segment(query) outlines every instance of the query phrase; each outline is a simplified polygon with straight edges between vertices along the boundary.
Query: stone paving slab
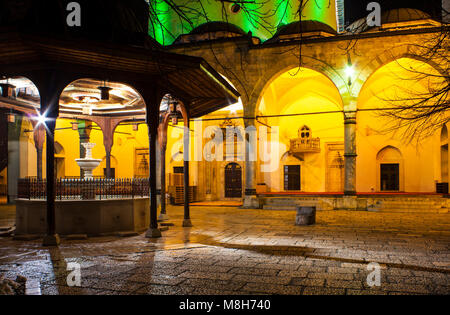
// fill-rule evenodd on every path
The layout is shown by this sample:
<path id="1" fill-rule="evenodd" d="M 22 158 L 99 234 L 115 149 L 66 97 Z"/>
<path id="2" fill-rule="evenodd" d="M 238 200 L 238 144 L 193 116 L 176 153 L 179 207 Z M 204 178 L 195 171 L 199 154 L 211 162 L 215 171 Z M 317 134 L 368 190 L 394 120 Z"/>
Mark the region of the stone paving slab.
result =
<path id="1" fill-rule="evenodd" d="M 146 239 L 143 234 L 126 237 L 100 237 L 83 240 L 63 240 L 58 248 L 41 247 L 41 240 L 27 241 L 14 240 L 10 237 L 0 238 L 0 274 L 13 280 L 19 273 L 33 282 L 34 294 L 40 289 L 41 294 L 200 294 L 204 295 L 261 294 L 346 294 L 350 295 L 369 294 L 450 294 L 450 214 L 420 214 L 350 211 L 318 211 L 316 225 L 304 227 L 294 225 L 295 211 L 247 210 L 230 207 L 205 207 L 197 206 L 191 212 L 193 228 L 182 228 L 183 213 L 181 207 L 169 207 L 170 222 L 175 223 L 158 239 Z M 67 277 L 71 271 L 66 269 L 69 263 L 79 263 L 81 268 L 81 287 L 68 287 Z M 380 265 L 380 286 L 369 287 L 366 283 L 370 271 L 366 268 L 371 261 Z M 11 217 L 10 208 L 6 216 Z"/>

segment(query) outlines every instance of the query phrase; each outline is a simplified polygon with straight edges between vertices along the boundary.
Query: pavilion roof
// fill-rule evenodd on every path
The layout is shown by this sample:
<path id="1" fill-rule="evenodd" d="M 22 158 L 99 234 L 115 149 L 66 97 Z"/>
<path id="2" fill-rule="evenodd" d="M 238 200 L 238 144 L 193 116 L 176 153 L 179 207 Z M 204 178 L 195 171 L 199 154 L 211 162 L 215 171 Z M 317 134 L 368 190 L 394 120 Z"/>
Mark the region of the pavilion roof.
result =
<path id="1" fill-rule="evenodd" d="M 116 43 L 79 39 L 67 39 L 12 32 L 0 32 L 0 75 L 4 72 L 9 74 L 22 75 L 29 70 L 46 68 L 75 72 L 88 78 L 107 78 L 114 81 L 138 79 L 147 82 L 151 79 L 161 88 L 188 103 L 187 107 L 191 117 L 198 117 L 237 102 L 240 94 L 202 58 L 165 52 L 160 49 L 121 45 Z"/>

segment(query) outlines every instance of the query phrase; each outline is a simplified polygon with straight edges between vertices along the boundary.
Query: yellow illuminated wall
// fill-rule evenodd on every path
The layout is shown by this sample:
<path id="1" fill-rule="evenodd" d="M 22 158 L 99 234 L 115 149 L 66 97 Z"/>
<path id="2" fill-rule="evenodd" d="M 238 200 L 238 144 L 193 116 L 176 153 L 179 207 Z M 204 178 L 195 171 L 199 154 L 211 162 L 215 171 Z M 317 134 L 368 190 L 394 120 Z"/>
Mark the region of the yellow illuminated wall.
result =
<path id="1" fill-rule="evenodd" d="M 271 191 L 283 191 L 283 165 L 301 165 L 301 190 L 306 192 L 319 191 L 326 191 L 325 183 L 326 173 L 326 143 L 343 142 L 343 113 L 336 113 L 314 114 L 312 113 L 342 111 L 342 102 L 338 91 L 331 81 L 323 75 L 310 69 L 301 68 L 301 70 L 293 69 L 280 75 L 267 86 L 262 96 L 259 106 L 260 115 L 268 116 L 273 115 L 290 115 L 278 117 L 269 117 L 265 119 L 265 123 L 273 127 L 279 127 L 280 139 L 279 156 L 272 156 L 280 162 L 279 168 L 272 172 L 260 173 L 258 181 L 266 184 Z M 303 153 L 299 159 L 289 155 L 289 140 L 298 137 L 298 129 L 305 125 L 312 130 L 312 137 L 320 137 L 321 153 Z"/>
<path id="2" fill-rule="evenodd" d="M 435 192 L 435 181 L 440 181 L 440 163 L 439 140 L 440 130 L 433 136 L 422 139 L 415 139 L 408 144 L 403 137 L 404 127 L 394 132 L 385 132 L 395 125 L 395 121 L 389 118 L 380 116 L 380 112 L 372 111 L 360 111 L 357 115 L 357 191 L 363 192 L 380 191 L 380 163 L 400 163 L 400 191 L 415 192 Z M 406 103 L 410 99 L 428 91 L 428 86 L 437 83 L 428 77 L 419 76 L 408 69 L 415 69 L 432 74 L 438 74 L 432 67 L 424 63 L 404 58 L 392 62 L 384 66 L 374 73 L 365 83 L 358 98 L 358 109 L 371 109 L 391 107 L 396 104 L 396 99 Z M 401 155 L 395 154 L 392 149 L 389 157 L 385 157 L 386 161 L 383 161 L 383 156 L 378 153 L 385 147 L 396 148 Z"/>
<path id="3" fill-rule="evenodd" d="M 281 73 L 266 85 L 258 103 L 257 116 L 267 116 L 258 118 L 257 127 L 267 125 L 279 129 L 278 153 L 270 157 L 279 163 L 276 169 L 266 172 L 260 170 L 265 163 L 258 154 L 257 183 L 265 183 L 270 192 L 284 191 L 283 178 L 283 165 L 301 165 L 301 192 L 321 192 L 330 191 L 327 185 L 329 174 L 329 160 L 327 156 L 330 146 L 343 147 L 344 135 L 343 107 L 341 97 L 336 87 L 324 74 L 302 67 Z M 435 192 L 435 182 L 443 181 L 448 165 L 441 165 L 440 130 L 431 136 L 412 143 L 406 143 L 401 135 L 402 130 L 387 133 L 390 121 L 378 115 L 376 111 L 358 111 L 357 116 L 357 163 L 357 192 L 380 192 L 380 163 L 400 163 L 400 191 L 413 192 Z M 375 109 L 393 105 L 387 100 L 406 99 L 410 93 L 426 93 L 429 84 L 436 84 L 427 79 L 418 80 L 406 69 L 422 67 L 423 72 L 436 73 L 429 65 L 409 59 L 400 59 L 384 66 L 370 76 L 364 85 L 357 99 L 358 110 Z M 203 159 L 196 162 L 194 152 L 200 144 L 200 156 L 207 139 L 202 136 L 206 127 L 214 125 L 222 126 L 225 121 L 219 118 L 244 116 L 241 105 L 214 112 L 204 117 L 201 123 L 190 122 L 190 129 L 201 133 L 200 143 L 194 140 L 194 132 L 190 132 L 190 185 L 198 186 L 200 196 L 204 198 L 208 182 L 215 199 L 224 197 L 224 168 L 228 161 L 219 161 L 208 164 Z M 132 178 L 136 173 L 135 150 L 148 148 L 147 126 L 142 123 L 136 132 L 131 125 L 122 124 L 118 126 L 114 135 L 114 144 L 112 150 L 112 164 L 117 178 Z M 79 135 L 77 130 L 72 130 L 71 119 L 57 119 L 55 138 L 58 149 L 56 153 L 57 163 L 59 167 L 58 176 L 79 176 L 80 170 L 75 161 L 79 156 Z M 24 118 L 21 137 L 20 177 L 36 176 L 36 156 L 31 123 Z M 169 124 L 166 157 L 167 186 L 174 166 L 183 166 L 183 121 L 176 126 Z M 299 128 L 305 125 L 311 128 L 312 138 L 320 137 L 320 153 L 303 153 L 295 156 L 289 152 L 290 139 L 297 138 Z M 96 143 L 92 157 L 104 160 L 94 171 L 94 175 L 103 176 L 105 152 L 103 145 L 103 134 L 94 122 L 89 141 Z M 242 168 L 242 184 L 245 188 L 245 163 L 238 161 Z M 243 126 L 243 119 L 235 119 L 234 124 Z M 45 146 L 43 156 L 43 174 L 45 178 Z M 276 141 L 272 132 L 268 140 Z"/>

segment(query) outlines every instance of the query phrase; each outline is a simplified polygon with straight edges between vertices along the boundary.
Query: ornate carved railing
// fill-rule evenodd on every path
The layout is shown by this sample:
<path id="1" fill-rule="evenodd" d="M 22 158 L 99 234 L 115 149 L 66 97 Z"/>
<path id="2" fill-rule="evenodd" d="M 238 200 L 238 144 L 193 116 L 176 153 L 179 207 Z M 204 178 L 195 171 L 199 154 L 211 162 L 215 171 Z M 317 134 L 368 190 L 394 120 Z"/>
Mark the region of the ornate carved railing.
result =
<path id="1" fill-rule="evenodd" d="M 55 180 L 56 200 L 100 200 L 124 198 L 146 197 L 149 196 L 149 182 L 148 178 L 135 178 L 113 179 L 73 179 L 61 178 Z M 46 199 L 46 180 L 40 180 L 36 178 L 25 178 L 18 181 L 18 198 L 23 199 Z"/>
<path id="2" fill-rule="evenodd" d="M 316 153 L 320 152 L 320 138 L 296 138 L 290 140 L 290 151 L 293 153 Z"/>

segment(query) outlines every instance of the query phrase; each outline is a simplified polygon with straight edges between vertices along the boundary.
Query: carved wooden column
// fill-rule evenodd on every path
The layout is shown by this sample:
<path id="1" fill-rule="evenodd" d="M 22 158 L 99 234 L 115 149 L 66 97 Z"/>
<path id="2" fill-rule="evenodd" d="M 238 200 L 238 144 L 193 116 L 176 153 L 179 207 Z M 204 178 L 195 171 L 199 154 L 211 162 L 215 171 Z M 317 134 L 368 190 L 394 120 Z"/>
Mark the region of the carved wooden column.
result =
<path id="1" fill-rule="evenodd" d="M 156 238 L 161 236 L 161 232 L 158 228 L 157 217 L 157 202 L 156 197 L 157 193 L 156 182 L 156 151 L 157 129 L 157 120 L 150 116 L 156 116 L 155 113 L 147 113 L 147 120 L 149 143 L 149 169 L 150 203 L 150 224 L 149 228 L 146 233 L 146 237 Z"/>
<path id="2" fill-rule="evenodd" d="M 34 140 L 37 156 L 36 162 L 37 162 L 36 168 L 37 170 L 37 178 L 42 181 L 42 161 L 43 147 L 45 139 L 45 127 L 42 125 L 40 125 L 35 128 L 34 129 Z M 33 123 L 33 128 L 35 124 L 36 123 Z"/>
<path id="3" fill-rule="evenodd" d="M 157 192 L 156 179 L 157 175 L 156 168 L 156 144 L 158 135 L 159 115 L 159 109 L 162 97 L 160 91 L 155 87 L 145 85 L 139 90 L 144 100 L 146 108 L 146 123 L 148 128 L 149 146 L 149 165 L 150 215 L 150 222 L 149 227 L 145 235 L 148 238 L 157 238 L 161 237 L 161 232 L 158 228 L 157 213 Z"/>
<path id="4" fill-rule="evenodd" d="M 159 126 L 159 141 L 161 156 L 160 161 L 161 191 L 161 199 L 160 203 L 161 209 L 160 214 L 158 219 L 161 221 L 170 219 L 169 218 L 166 211 L 166 160 L 167 138 L 167 133 L 168 121 L 170 116 L 168 112 L 163 118 Z"/>
<path id="5" fill-rule="evenodd" d="M 8 113 L 7 109 L 1 108 L 0 109 L 0 172 L 8 166 L 8 116 L 7 118 Z"/>
<path id="6" fill-rule="evenodd" d="M 52 84 L 49 84 L 47 93 L 40 91 L 41 103 L 41 115 L 45 115 L 46 145 L 46 184 L 47 206 L 47 229 L 46 234 L 43 240 L 43 246 L 55 246 L 59 245 L 60 241 L 59 235 L 56 232 L 56 222 L 55 205 L 56 189 L 55 184 L 56 180 L 55 175 L 55 160 L 54 156 L 55 150 L 54 146 L 55 144 L 55 128 L 59 110 L 59 98 L 60 92 L 55 88 L 56 91 L 50 91 Z"/>
<path id="7" fill-rule="evenodd" d="M 55 134 L 56 120 L 59 114 L 59 98 L 64 88 L 73 80 L 65 76 L 58 72 L 48 71 L 36 71 L 35 73 L 29 74 L 39 91 L 40 99 L 40 118 L 37 127 L 44 125 L 46 132 L 46 195 L 47 199 L 46 204 L 46 235 L 44 236 L 43 243 L 44 246 L 57 246 L 61 242 L 56 230 L 55 195 L 56 197 L 55 159 L 54 155 L 55 151 Z"/>
<path id="8" fill-rule="evenodd" d="M 46 173 L 47 201 L 47 234 L 44 240 L 44 245 L 59 245 L 59 237 L 56 233 L 55 199 L 56 195 L 55 184 L 55 179 L 56 181 L 54 170 L 55 163 L 54 154 L 55 150 L 54 149 L 54 135 L 57 115 L 49 115 L 48 118 L 46 132 Z"/>
<path id="9" fill-rule="evenodd" d="M 92 121 L 98 124 L 102 131 L 103 135 L 103 142 L 105 150 L 106 178 L 111 178 L 111 152 L 113 144 L 114 138 L 114 132 L 119 123 L 125 119 L 121 118 L 97 117 L 92 117 Z"/>

